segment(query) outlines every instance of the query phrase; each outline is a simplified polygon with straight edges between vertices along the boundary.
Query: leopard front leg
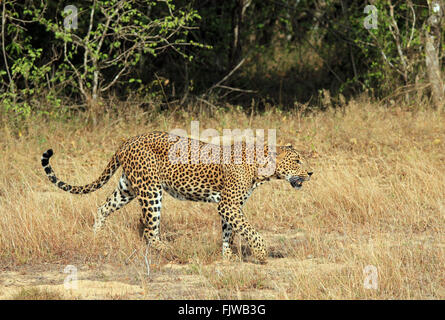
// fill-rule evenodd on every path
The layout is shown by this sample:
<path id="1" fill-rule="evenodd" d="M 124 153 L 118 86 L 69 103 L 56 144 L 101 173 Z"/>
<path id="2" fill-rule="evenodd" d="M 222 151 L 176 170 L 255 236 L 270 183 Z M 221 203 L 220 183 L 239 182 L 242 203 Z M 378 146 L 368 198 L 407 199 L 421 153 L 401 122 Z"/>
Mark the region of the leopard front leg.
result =
<path id="1" fill-rule="evenodd" d="M 231 247 L 233 244 L 234 233 L 232 231 L 232 226 L 221 217 L 222 227 L 222 252 L 224 259 L 231 260 L 235 259 L 236 255 L 234 254 L 233 253 Z"/>
<path id="2" fill-rule="evenodd" d="M 218 207 L 218 212 L 221 216 L 227 223 L 231 225 L 233 231 L 239 234 L 248 244 L 255 258 L 259 260 L 261 263 L 265 263 L 266 261 L 267 254 L 265 242 L 264 240 L 259 234 L 250 224 L 247 220 L 242 213 L 241 209 L 237 207 L 229 202 L 221 201 Z M 227 248 L 230 243 L 227 243 Z M 223 251 L 224 249 L 224 242 L 223 244 Z"/>

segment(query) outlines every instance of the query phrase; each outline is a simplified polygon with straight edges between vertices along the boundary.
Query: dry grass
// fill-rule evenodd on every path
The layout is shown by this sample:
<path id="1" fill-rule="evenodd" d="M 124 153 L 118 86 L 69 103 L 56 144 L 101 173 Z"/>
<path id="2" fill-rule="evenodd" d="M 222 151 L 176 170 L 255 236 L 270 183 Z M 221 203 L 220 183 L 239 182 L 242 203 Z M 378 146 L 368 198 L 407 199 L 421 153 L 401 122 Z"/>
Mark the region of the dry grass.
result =
<path id="1" fill-rule="evenodd" d="M 344 109 L 305 116 L 276 112 L 251 117 L 235 112 L 223 112 L 197 119 L 187 113 L 152 117 L 136 112 L 116 120 L 106 120 L 96 128 L 86 127 L 80 122 L 70 124 L 33 122 L 17 136 L 6 128 L 1 128 L 0 147 L 0 262 L 5 268 L 32 267 L 43 263 L 97 266 L 113 264 L 135 272 L 134 277 L 146 293 L 159 289 L 158 298 L 373 299 L 445 299 L 444 231 L 445 227 L 444 201 L 445 189 L 445 117 L 431 111 L 397 108 L 390 111 L 365 101 L 352 103 Z M 40 166 L 40 154 L 50 147 L 55 150 L 52 166 L 61 179 L 73 184 L 85 184 L 99 175 L 123 138 L 157 129 L 185 128 L 190 132 L 190 120 L 201 120 L 201 130 L 212 128 L 276 128 L 279 143 L 290 142 L 313 157 L 309 159 L 315 173 L 312 180 L 298 193 L 287 184 L 277 181 L 264 185 L 254 192 L 244 210 L 250 221 L 266 238 L 273 253 L 266 266 L 247 263 L 220 264 L 220 224 L 215 205 L 179 201 L 165 196 L 161 229 L 162 236 L 174 247 L 173 272 L 166 259 L 155 255 L 151 256 L 151 277 L 145 277 L 144 246 L 138 232 L 139 207 L 136 201 L 111 216 L 103 234 L 95 237 L 91 229 L 96 209 L 114 188 L 119 174 L 99 192 L 84 196 L 74 196 L 56 189 L 47 180 Z M 378 290 L 364 289 L 363 267 L 374 265 L 378 271 Z M 177 289 L 183 283 L 184 290 Z"/>
<path id="2" fill-rule="evenodd" d="M 63 297 L 60 293 L 56 292 L 49 291 L 48 289 L 41 289 L 33 287 L 30 288 L 23 288 L 12 296 L 13 301 L 14 300 L 61 300 L 64 298 Z"/>

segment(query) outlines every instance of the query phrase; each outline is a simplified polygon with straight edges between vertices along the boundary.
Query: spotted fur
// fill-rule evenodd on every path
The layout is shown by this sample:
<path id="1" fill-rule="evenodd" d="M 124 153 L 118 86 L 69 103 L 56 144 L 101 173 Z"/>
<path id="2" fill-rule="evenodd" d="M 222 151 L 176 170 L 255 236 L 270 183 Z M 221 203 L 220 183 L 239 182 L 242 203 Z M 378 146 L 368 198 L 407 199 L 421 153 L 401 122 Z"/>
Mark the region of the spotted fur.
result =
<path id="1" fill-rule="evenodd" d="M 98 231 L 111 213 L 121 208 L 135 198 L 137 198 L 142 210 L 141 222 L 144 227 L 144 237 L 150 246 L 161 250 L 167 248 L 160 240 L 159 230 L 163 191 L 181 200 L 213 202 L 218 204 L 218 212 L 221 217 L 222 227 L 222 246 L 223 256 L 228 258 L 232 256 L 231 246 L 235 232 L 247 241 L 255 257 L 263 263 L 266 259 L 266 248 L 264 240 L 247 220 L 242 211 L 243 206 L 255 188 L 271 179 L 285 179 L 296 189 L 301 188 L 303 182 L 309 180 L 312 173 L 303 169 L 302 158 L 292 146 L 276 147 L 276 152 L 269 151 L 268 146 L 264 148 L 265 159 L 274 163 L 273 170 L 266 174 L 259 173 L 266 163 L 258 160 L 255 151 L 253 158 L 247 155 L 252 146 L 245 143 L 240 144 L 238 149 L 233 146 L 215 146 L 193 139 L 185 138 L 162 132 L 155 132 L 127 139 L 118 149 L 99 178 L 92 183 L 82 186 L 72 186 L 58 179 L 49 163 L 49 159 L 53 154 L 52 150 L 47 151 L 42 155 L 41 163 L 49 180 L 62 190 L 75 194 L 86 194 L 101 188 L 122 165 L 123 171 L 117 187 L 98 210 L 93 230 Z"/>

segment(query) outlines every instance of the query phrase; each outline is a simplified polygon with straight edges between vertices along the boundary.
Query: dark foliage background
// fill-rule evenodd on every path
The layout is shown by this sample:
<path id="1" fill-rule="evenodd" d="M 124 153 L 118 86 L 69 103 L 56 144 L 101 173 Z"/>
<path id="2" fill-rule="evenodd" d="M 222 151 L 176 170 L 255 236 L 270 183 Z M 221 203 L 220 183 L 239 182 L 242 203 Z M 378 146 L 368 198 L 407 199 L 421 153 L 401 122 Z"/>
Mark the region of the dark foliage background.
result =
<path id="1" fill-rule="evenodd" d="M 288 110 L 306 104 L 318 107 L 334 106 L 363 93 L 389 104 L 400 102 L 413 104 L 432 99 L 432 90 L 434 80 L 443 88 L 442 76 L 435 80 L 429 74 L 426 56 L 426 39 L 431 35 L 439 72 L 443 69 L 443 1 L 395 1 L 381 0 L 369 1 L 327 0 L 268 0 L 116 1 L 81 1 L 69 2 L 28 0 L 24 1 L 2 1 L 2 19 L 0 72 L 1 80 L 0 93 L 3 103 L 2 113 L 27 116 L 36 112 L 58 113 L 71 104 L 79 106 L 81 110 L 105 111 L 94 106 L 111 97 L 120 100 L 157 101 L 163 109 L 186 105 L 199 98 L 216 107 L 228 102 L 249 109 L 254 106 L 260 110 L 266 103 Z M 74 5 L 78 9 L 78 29 L 68 31 L 63 28 L 65 5 Z M 376 29 L 366 29 L 365 25 L 374 11 L 364 11 L 369 4 L 375 9 Z M 433 11 L 435 3 L 442 7 L 438 12 Z"/>

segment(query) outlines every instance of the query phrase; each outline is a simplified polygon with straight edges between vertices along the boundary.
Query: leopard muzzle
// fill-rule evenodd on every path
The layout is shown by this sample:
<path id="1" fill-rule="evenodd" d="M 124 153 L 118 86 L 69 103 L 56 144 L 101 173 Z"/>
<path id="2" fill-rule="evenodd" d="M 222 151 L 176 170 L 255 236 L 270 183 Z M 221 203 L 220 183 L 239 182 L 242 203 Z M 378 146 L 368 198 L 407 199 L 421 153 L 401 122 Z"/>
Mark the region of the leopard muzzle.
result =
<path id="1" fill-rule="evenodd" d="M 289 180 L 290 183 L 293 188 L 297 189 L 297 190 L 301 188 L 304 181 L 308 181 L 313 173 L 314 172 L 308 172 L 308 176 L 304 177 L 296 176 L 292 176 Z"/>

